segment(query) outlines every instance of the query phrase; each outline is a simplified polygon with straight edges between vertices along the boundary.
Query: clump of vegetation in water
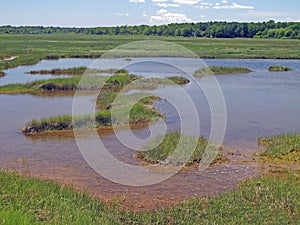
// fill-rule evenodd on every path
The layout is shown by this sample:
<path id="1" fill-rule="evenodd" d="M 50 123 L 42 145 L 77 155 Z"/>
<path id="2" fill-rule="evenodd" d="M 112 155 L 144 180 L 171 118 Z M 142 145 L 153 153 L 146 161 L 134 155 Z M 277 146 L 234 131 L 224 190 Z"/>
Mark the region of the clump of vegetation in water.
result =
<path id="1" fill-rule="evenodd" d="M 104 126 L 112 126 L 111 110 L 111 104 L 112 104 L 122 88 L 135 80 L 139 78 L 139 77 L 135 75 L 129 74 L 124 70 L 119 70 L 115 75 L 108 78 L 103 85 L 99 95 L 97 103 L 98 107 L 101 111 L 94 115 L 75 116 L 69 115 L 48 118 L 42 119 L 38 121 L 34 120 L 27 124 L 23 129 L 23 133 L 36 133 L 48 131 L 57 131 L 79 129 L 100 128 Z M 159 113 L 149 106 L 155 98 L 149 97 L 143 99 L 134 105 L 130 111 L 129 123 L 132 124 L 148 123 L 155 118 L 160 117 Z M 123 112 L 124 112 L 131 106 L 125 103 L 129 102 L 123 102 L 122 107 L 117 108 Z M 90 84 L 89 79 L 91 78 L 89 77 L 82 82 Z M 98 77 L 101 81 L 104 81 L 102 77 Z M 121 114 L 126 120 L 126 112 L 125 115 Z M 123 121 L 122 118 L 119 118 L 120 121 Z M 128 99 L 128 96 L 125 98 Z M 78 77 L 72 78 L 74 79 Z"/>
<path id="2" fill-rule="evenodd" d="M 276 65 L 277 66 L 272 66 L 268 68 L 269 71 L 274 72 L 283 72 L 292 71 L 291 67 L 290 69 L 289 67 Z"/>
<path id="3" fill-rule="evenodd" d="M 5 75 L 5 73 L 1 71 L 0 72 L 0 77 L 6 76 Z"/>
<path id="4" fill-rule="evenodd" d="M 98 90 L 105 81 L 106 77 L 96 76 L 89 76 L 78 86 L 81 77 L 60 78 L 45 80 L 40 80 L 29 83 L 23 84 L 13 84 L 5 85 L 0 87 L 0 94 L 13 94 L 28 93 L 37 94 L 35 93 L 49 92 L 74 91 L 78 90 L 81 91 Z"/>
<path id="5" fill-rule="evenodd" d="M 172 76 L 174 77 L 170 77 L 166 78 L 177 84 L 186 84 L 190 82 L 190 80 L 186 78 L 179 76 Z"/>
<path id="6" fill-rule="evenodd" d="M 260 157 L 264 160 L 270 160 L 274 162 L 299 162 L 300 160 L 300 134 L 282 134 L 282 135 L 270 137 L 266 137 L 258 138 L 258 141 L 259 145 L 263 146 L 263 147 L 264 152 L 260 153 Z"/>
<path id="7" fill-rule="evenodd" d="M 270 175 L 266 175 L 261 178 L 252 179 L 242 182 L 237 189 L 229 192 L 223 193 L 214 197 L 209 197 L 195 198 L 181 203 L 173 207 L 159 210 L 140 212 L 122 210 L 122 201 L 113 205 L 107 205 L 94 198 L 69 188 L 59 186 L 50 181 L 46 182 L 34 178 L 26 177 L 21 177 L 17 174 L 0 171 L 0 188 L 1 192 L 0 199 L 0 219 L 8 224 L 17 224 L 32 225 L 44 223 L 49 224 L 164 224 L 188 224 L 212 224 L 299 224 L 300 218 L 299 188 L 300 184 L 300 171 L 275 171 Z"/>
<path id="8" fill-rule="evenodd" d="M 33 120 L 25 125 L 22 131 L 23 133 L 28 134 L 39 133 L 49 131 L 70 131 L 74 129 L 78 130 L 82 130 L 96 128 L 107 127 L 112 125 L 112 119 L 110 110 L 106 110 L 95 113 L 97 115 L 84 115 L 78 116 L 66 115 L 40 119 L 42 120 Z M 154 110 L 141 103 L 136 103 L 132 108 L 130 112 L 129 119 L 129 124 L 145 124 L 151 122 L 155 118 L 161 117 L 155 110 Z"/>
<path id="9" fill-rule="evenodd" d="M 160 163 L 168 158 L 167 164 L 174 165 L 190 165 L 194 163 L 199 163 L 204 155 L 208 142 L 204 137 L 194 137 L 190 136 L 182 135 L 178 132 L 174 132 L 172 133 L 168 133 L 161 144 L 155 148 L 148 151 L 140 151 L 136 156 L 144 161 L 152 164 L 156 164 Z M 214 158 L 213 163 L 221 162 L 227 160 L 221 153 L 217 153 L 217 156 Z M 186 152 L 186 149 L 191 148 L 193 143 L 198 143 L 191 157 L 189 153 Z M 161 139 L 159 138 L 149 143 L 146 147 L 151 146 L 156 143 Z M 179 141 L 181 137 L 183 143 L 182 147 L 178 147 Z M 170 155 L 177 147 L 177 153 L 174 155 Z"/>
<path id="10" fill-rule="evenodd" d="M 195 71 L 194 74 L 195 77 L 199 77 L 213 75 L 217 75 L 234 74 L 241 74 L 253 72 L 253 71 L 247 68 L 239 67 L 233 67 L 215 66 L 211 66 L 207 67 L 203 67 Z"/>
<path id="11" fill-rule="evenodd" d="M 119 70 L 117 69 L 102 69 L 104 70 L 98 69 L 91 69 L 87 67 L 73 67 L 75 68 L 70 68 L 62 69 L 58 68 L 49 70 L 44 70 L 30 71 L 26 73 L 29 74 L 37 74 L 44 75 L 42 74 L 60 75 L 66 75 L 77 76 L 81 76 L 85 74 L 103 73 L 107 73 L 112 74 L 119 72 Z"/>

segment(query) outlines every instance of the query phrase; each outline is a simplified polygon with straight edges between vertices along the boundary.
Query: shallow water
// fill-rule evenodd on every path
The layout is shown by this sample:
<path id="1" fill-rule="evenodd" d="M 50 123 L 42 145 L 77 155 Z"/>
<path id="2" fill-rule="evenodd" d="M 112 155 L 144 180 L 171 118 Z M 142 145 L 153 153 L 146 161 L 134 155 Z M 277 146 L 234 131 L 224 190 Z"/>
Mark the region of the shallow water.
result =
<path id="1" fill-rule="evenodd" d="M 257 167 L 249 162 L 249 156 L 257 151 L 256 136 L 274 135 L 284 132 L 300 132 L 300 60 L 250 60 L 210 59 L 204 61 L 209 65 L 238 66 L 247 67 L 255 71 L 253 73 L 240 75 L 222 75 L 217 77 L 224 94 L 227 112 L 227 126 L 224 144 L 233 148 L 246 159 L 249 163 L 230 163 L 226 165 L 218 165 L 200 174 L 198 170 L 185 171 L 167 181 L 160 184 L 148 187 L 143 190 L 118 185 L 104 179 L 90 168 L 83 159 L 72 135 L 62 135 L 47 137 L 25 137 L 20 131 L 26 122 L 39 118 L 72 113 L 73 97 L 46 97 L 26 95 L 0 95 L 0 122 L 1 126 L 0 135 L 1 144 L 0 149 L 0 167 L 28 172 L 32 175 L 47 179 L 52 179 L 65 184 L 74 184 L 78 187 L 87 190 L 103 199 L 113 195 L 119 196 L 125 193 L 130 196 L 129 200 L 142 207 L 141 196 L 150 199 L 154 196 L 163 194 L 166 200 L 173 201 L 183 198 L 217 193 L 218 191 L 232 189 L 240 180 L 256 175 Z M 44 69 L 63 68 L 78 66 L 87 66 L 94 60 L 90 59 L 63 59 L 56 61 L 43 61 L 33 66 L 23 66 L 5 71 L 7 74 L 4 78 L 0 78 L 0 86 L 9 83 L 22 83 L 38 79 L 46 79 L 52 76 L 24 75 L 25 71 Z M 207 88 L 215 88 L 209 86 L 211 77 L 194 79 L 188 84 L 183 86 L 184 91 L 194 100 L 199 116 L 201 127 L 201 134 L 208 137 L 211 130 L 211 117 L 208 101 L 196 82 L 200 83 Z M 172 76 L 176 74 L 187 76 L 182 70 L 157 62 L 165 59 L 157 59 L 133 60 L 127 68 L 130 72 L 146 76 Z M 102 140 L 115 157 L 128 163 L 137 164 L 133 151 L 126 149 L 111 132 L 101 134 Z M 179 115 L 170 104 L 164 101 L 159 101 L 154 104 L 160 111 L 166 115 L 166 123 L 169 130 L 180 130 L 180 125 Z M 195 59 L 172 59 L 173 64 L 180 62 L 185 66 L 180 69 L 188 70 L 201 64 Z M 171 95 L 175 99 L 179 98 L 176 88 L 171 86 L 161 86 L 160 88 L 151 92 Z M 282 73 L 271 73 L 267 71 L 267 67 L 278 64 L 291 67 L 294 71 Z M 109 68 L 124 64 L 122 60 L 105 59 L 105 65 Z M 149 128 L 142 128 L 134 131 L 137 137 L 149 137 Z M 180 117 L 192 124 L 195 121 L 189 121 L 190 116 L 188 108 Z M 165 204 L 158 197 L 153 204 Z M 91 103 L 92 99 L 86 96 L 81 96 Z"/>

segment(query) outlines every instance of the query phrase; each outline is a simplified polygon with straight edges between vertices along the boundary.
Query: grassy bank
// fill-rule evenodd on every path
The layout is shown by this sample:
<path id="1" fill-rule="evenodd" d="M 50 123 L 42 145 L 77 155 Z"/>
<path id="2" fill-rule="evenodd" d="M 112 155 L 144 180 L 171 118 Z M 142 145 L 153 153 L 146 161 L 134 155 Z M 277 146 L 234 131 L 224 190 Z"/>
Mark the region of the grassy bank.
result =
<path id="1" fill-rule="evenodd" d="M 84 91 L 93 90 L 97 90 L 103 85 L 105 81 L 105 77 L 95 76 L 90 76 L 85 79 L 84 82 L 81 82 L 81 85 L 78 85 L 81 77 L 60 78 L 45 80 L 34 81 L 34 82 L 23 84 L 11 84 L 3 86 L 0 86 L 0 94 L 13 94 L 30 93 L 32 94 L 44 92 L 54 92 L 71 91 L 80 90 Z"/>
<path id="2" fill-rule="evenodd" d="M 292 69 L 288 67 L 276 65 L 277 66 L 272 66 L 268 68 L 269 71 L 274 72 L 283 72 L 292 71 Z"/>
<path id="3" fill-rule="evenodd" d="M 268 175 L 258 179 L 252 179 L 241 183 L 238 189 L 215 197 L 199 198 L 186 201 L 175 207 L 168 209 L 164 209 L 151 212 L 126 212 L 121 210 L 117 210 L 114 206 L 106 206 L 102 203 L 83 194 L 78 193 L 70 189 L 60 187 L 50 182 L 44 182 L 31 178 L 24 178 L 17 175 L 5 172 L 0 172 L 0 187 L 1 191 L 0 200 L 0 221 L 4 221 L 8 224 L 111 224 L 260 224 L 300 224 L 300 194 L 299 190 L 300 180 L 300 171 L 274 171 L 273 175 Z"/>
<path id="4" fill-rule="evenodd" d="M 296 163 L 300 162 L 300 135 L 298 134 L 284 134 L 276 136 L 260 138 L 258 139 L 259 145 L 263 148 L 263 152 L 261 153 L 260 154 L 260 158 L 264 161 L 270 161 L 276 163 L 285 163 L 289 162 Z"/>
<path id="5" fill-rule="evenodd" d="M 161 144 L 157 147 L 149 151 L 140 151 L 137 156 L 140 159 L 146 162 L 153 164 L 157 164 L 167 159 L 167 164 L 176 165 L 184 165 L 182 164 L 190 165 L 194 163 L 199 163 L 203 156 L 206 148 L 209 142 L 203 137 L 198 138 L 184 135 L 182 135 L 182 138 L 179 132 L 172 133 L 168 133 Z M 222 162 L 226 161 L 226 158 L 219 152 L 212 163 Z M 192 143 L 196 143 L 196 147 L 191 157 L 185 150 L 190 148 L 194 149 Z M 157 143 L 159 139 L 155 139 L 147 145 L 152 146 Z M 178 146 L 177 153 L 172 155 L 172 156 L 168 158 L 171 154 L 177 147 Z M 183 142 L 182 147 L 181 148 L 178 144 L 181 137 Z"/>
<path id="6" fill-rule="evenodd" d="M 0 60 L 0 69 L 12 68 L 21 65 L 35 64 L 43 59 L 51 59 L 55 60 L 59 58 L 74 57 L 83 57 L 97 58 L 107 51 L 124 44 L 136 41 L 147 40 L 159 40 L 171 42 L 181 45 L 194 52 L 200 57 L 205 58 L 278 58 L 286 59 L 289 58 L 300 59 L 300 51 L 299 46 L 300 40 L 286 40 L 264 39 L 218 39 L 171 37 L 156 37 L 134 36 L 101 36 L 68 34 L 66 35 L 26 35 L 0 34 L 1 47 L 0 52 L 0 57 L 19 56 L 16 59 L 8 61 Z"/>
<path id="7" fill-rule="evenodd" d="M 213 75 L 217 75 L 234 74 L 241 74 L 253 72 L 250 69 L 241 67 L 233 67 L 215 66 L 210 66 L 208 67 L 204 67 L 199 69 L 194 72 L 194 76 L 196 77 L 200 77 Z"/>

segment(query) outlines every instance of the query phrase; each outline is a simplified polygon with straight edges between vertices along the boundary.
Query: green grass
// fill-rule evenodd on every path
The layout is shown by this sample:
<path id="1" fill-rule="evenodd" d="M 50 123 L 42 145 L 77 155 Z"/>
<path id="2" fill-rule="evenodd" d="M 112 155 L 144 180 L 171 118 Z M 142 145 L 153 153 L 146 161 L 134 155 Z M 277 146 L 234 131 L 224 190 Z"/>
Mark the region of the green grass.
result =
<path id="1" fill-rule="evenodd" d="M 169 77 L 167 78 L 176 84 L 186 84 L 190 82 L 190 80 L 186 78 L 178 76 L 172 76 L 174 77 Z"/>
<path id="2" fill-rule="evenodd" d="M 299 188 L 300 184 L 300 171 L 276 171 L 272 174 L 258 179 L 252 179 L 241 183 L 238 189 L 230 192 L 221 194 L 216 197 L 197 198 L 186 201 L 177 206 L 150 212 L 132 212 L 117 210 L 117 205 L 107 206 L 85 194 L 79 193 L 67 188 L 58 186 L 50 182 L 43 182 L 33 178 L 29 178 L 21 177 L 15 174 L 1 171 L 0 174 L 0 221 L 7 221 L 3 224 L 76 224 L 80 225 L 85 224 L 101 224 L 105 225 L 110 224 L 209 224 L 255 224 L 259 225 L 264 224 L 300 224 L 300 193 Z"/>
<path id="3" fill-rule="evenodd" d="M 283 72 L 292 71 L 292 69 L 288 67 L 276 65 L 277 66 L 273 66 L 269 67 L 269 69 L 268 70 L 272 72 Z"/>
<path id="4" fill-rule="evenodd" d="M 206 148 L 209 142 L 203 137 L 198 138 L 184 135 L 182 135 L 178 132 L 171 132 L 173 133 L 168 133 L 161 144 L 155 148 L 148 151 L 142 151 L 138 152 L 137 157 L 144 161 L 152 164 L 156 164 L 160 163 L 168 158 L 168 161 L 167 164 L 174 165 L 184 165 L 182 164 L 190 165 L 194 163 L 199 163 L 203 156 Z M 226 158 L 220 153 L 218 153 L 213 161 L 213 163 L 219 162 L 226 161 Z M 196 144 L 195 149 L 192 155 L 187 153 L 186 149 L 193 148 L 194 143 Z M 150 141 L 146 147 L 155 145 L 160 138 Z M 169 157 L 173 151 L 178 147 L 178 152 Z M 178 144 L 181 136 L 183 144 L 180 146 Z"/>
<path id="5" fill-rule="evenodd" d="M 58 75 L 66 75 L 77 76 L 81 76 L 85 74 L 104 73 L 108 73 L 113 74 L 118 72 L 120 70 L 116 69 L 102 69 L 104 70 L 96 69 L 90 69 L 87 67 L 73 67 L 75 68 L 70 68 L 62 69 L 58 68 L 49 70 L 44 70 L 30 71 L 26 73 L 29 74 L 37 74 L 41 75 L 45 74 Z"/>
<path id="6" fill-rule="evenodd" d="M 263 150 L 264 150 L 260 155 L 261 158 L 265 160 L 271 160 L 271 161 L 280 163 L 285 162 L 300 162 L 300 135 L 298 134 L 283 134 L 278 136 L 268 137 L 258 138 L 259 145 L 263 146 Z"/>
<path id="7" fill-rule="evenodd" d="M 26 35 L 0 34 L 0 40 L 1 44 L 0 49 L 0 57 L 20 56 L 12 61 L 0 61 L 0 70 L 15 67 L 21 65 L 35 64 L 42 59 L 55 59 L 67 57 L 87 57 L 96 58 L 100 56 L 104 53 L 121 45 L 136 41 L 147 40 L 158 40 L 172 42 L 183 46 L 192 51 L 202 58 L 280 58 L 285 59 L 289 58 L 300 59 L 300 40 L 287 40 L 265 39 L 218 39 L 194 38 L 172 37 L 156 37 L 134 36 L 107 36 L 85 35 L 68 34 L 64 35 Z"/>
<path id="8" fill-rule="evenodd" d="M 204 67 L 199 69 L 194 72 L 194 76 L 197 77 L 207 76 L 212 75 L 217 75 L 234 74 L 240 74 L 249 73 L 253 71 L 247 68 L 237 67 L 233 67 L 215 66 L 210 66 L 208 67 Z"/>
<path id="9" fill-rule="evenodd" d="M 74 115 L 76 116 L 69 115 L 65 115 L 47 118 L 43 118 L 40 120 L 33 120 L 25 125 L 22 131 L 23 133 L 28 134 L 40 133 L 50 131 L 70 131 L 74 129 L 78 130 L 82 130 L 112 126 L 112 118 L 110 109 L 104 111 L 100 111 L 93 115 Z M 150 122 L 154 119 L 160 117 L 159 113 L 157 113 L 154 109 L 147 107 L 147 105 L 140 103 L 136 103 L 132 108 L 129 115 L 129 124 L 145 124 Z M 126 121 L 126 114 L 124 113 L 120 119 L 119 117 L 119 122 Z M 124 125 L 120 123 L 116 125 Z M 125 113 L 126 112 L 124 107 L 123 109 Z"/>
<path id="10" fill-rule="evenodd" d="M 58 78 L 45 80 L 40 80 L 29 83 L 23 84 L 12 84 L 0 86 L 0 94 L 11 94 L 30 93 L 34 94 L 34 93 L 62 91 L 67 91 L 84 90 L 88 91 L 89 90 L 96 90 L 104 84 L 106 78 L 99 76 L 90 76 L 85 78 L 81 85 L 78 85 L 81 77 Z"/>

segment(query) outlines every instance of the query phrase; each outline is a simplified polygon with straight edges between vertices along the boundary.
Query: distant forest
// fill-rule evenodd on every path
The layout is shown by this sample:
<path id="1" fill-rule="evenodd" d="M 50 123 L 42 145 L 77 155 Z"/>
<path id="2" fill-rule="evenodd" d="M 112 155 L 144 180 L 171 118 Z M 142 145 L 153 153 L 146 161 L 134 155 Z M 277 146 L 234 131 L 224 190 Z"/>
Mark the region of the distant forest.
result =
<path id="1" fill-rule="evenodd" d="M 135 26 L 100 27 L 90 28 L 73 28 L 33 26 L 24 26 L 20 27 L 6 26 L 0 26 L 0 34 L 63 34 L 69 33 L 97 35 L 135 35 L 158 36 L 170 36 L 193 37 L 224 38 L 275 38 L 279 39 L 283 38 L 292 39 L 300 39 L 300 22 L 276 22 L 271 20 L 267 22 L 248 23 L 228 22 L 210 22 L 188 23 L 174 24 L 154 26 L 143 25 Z"/>

